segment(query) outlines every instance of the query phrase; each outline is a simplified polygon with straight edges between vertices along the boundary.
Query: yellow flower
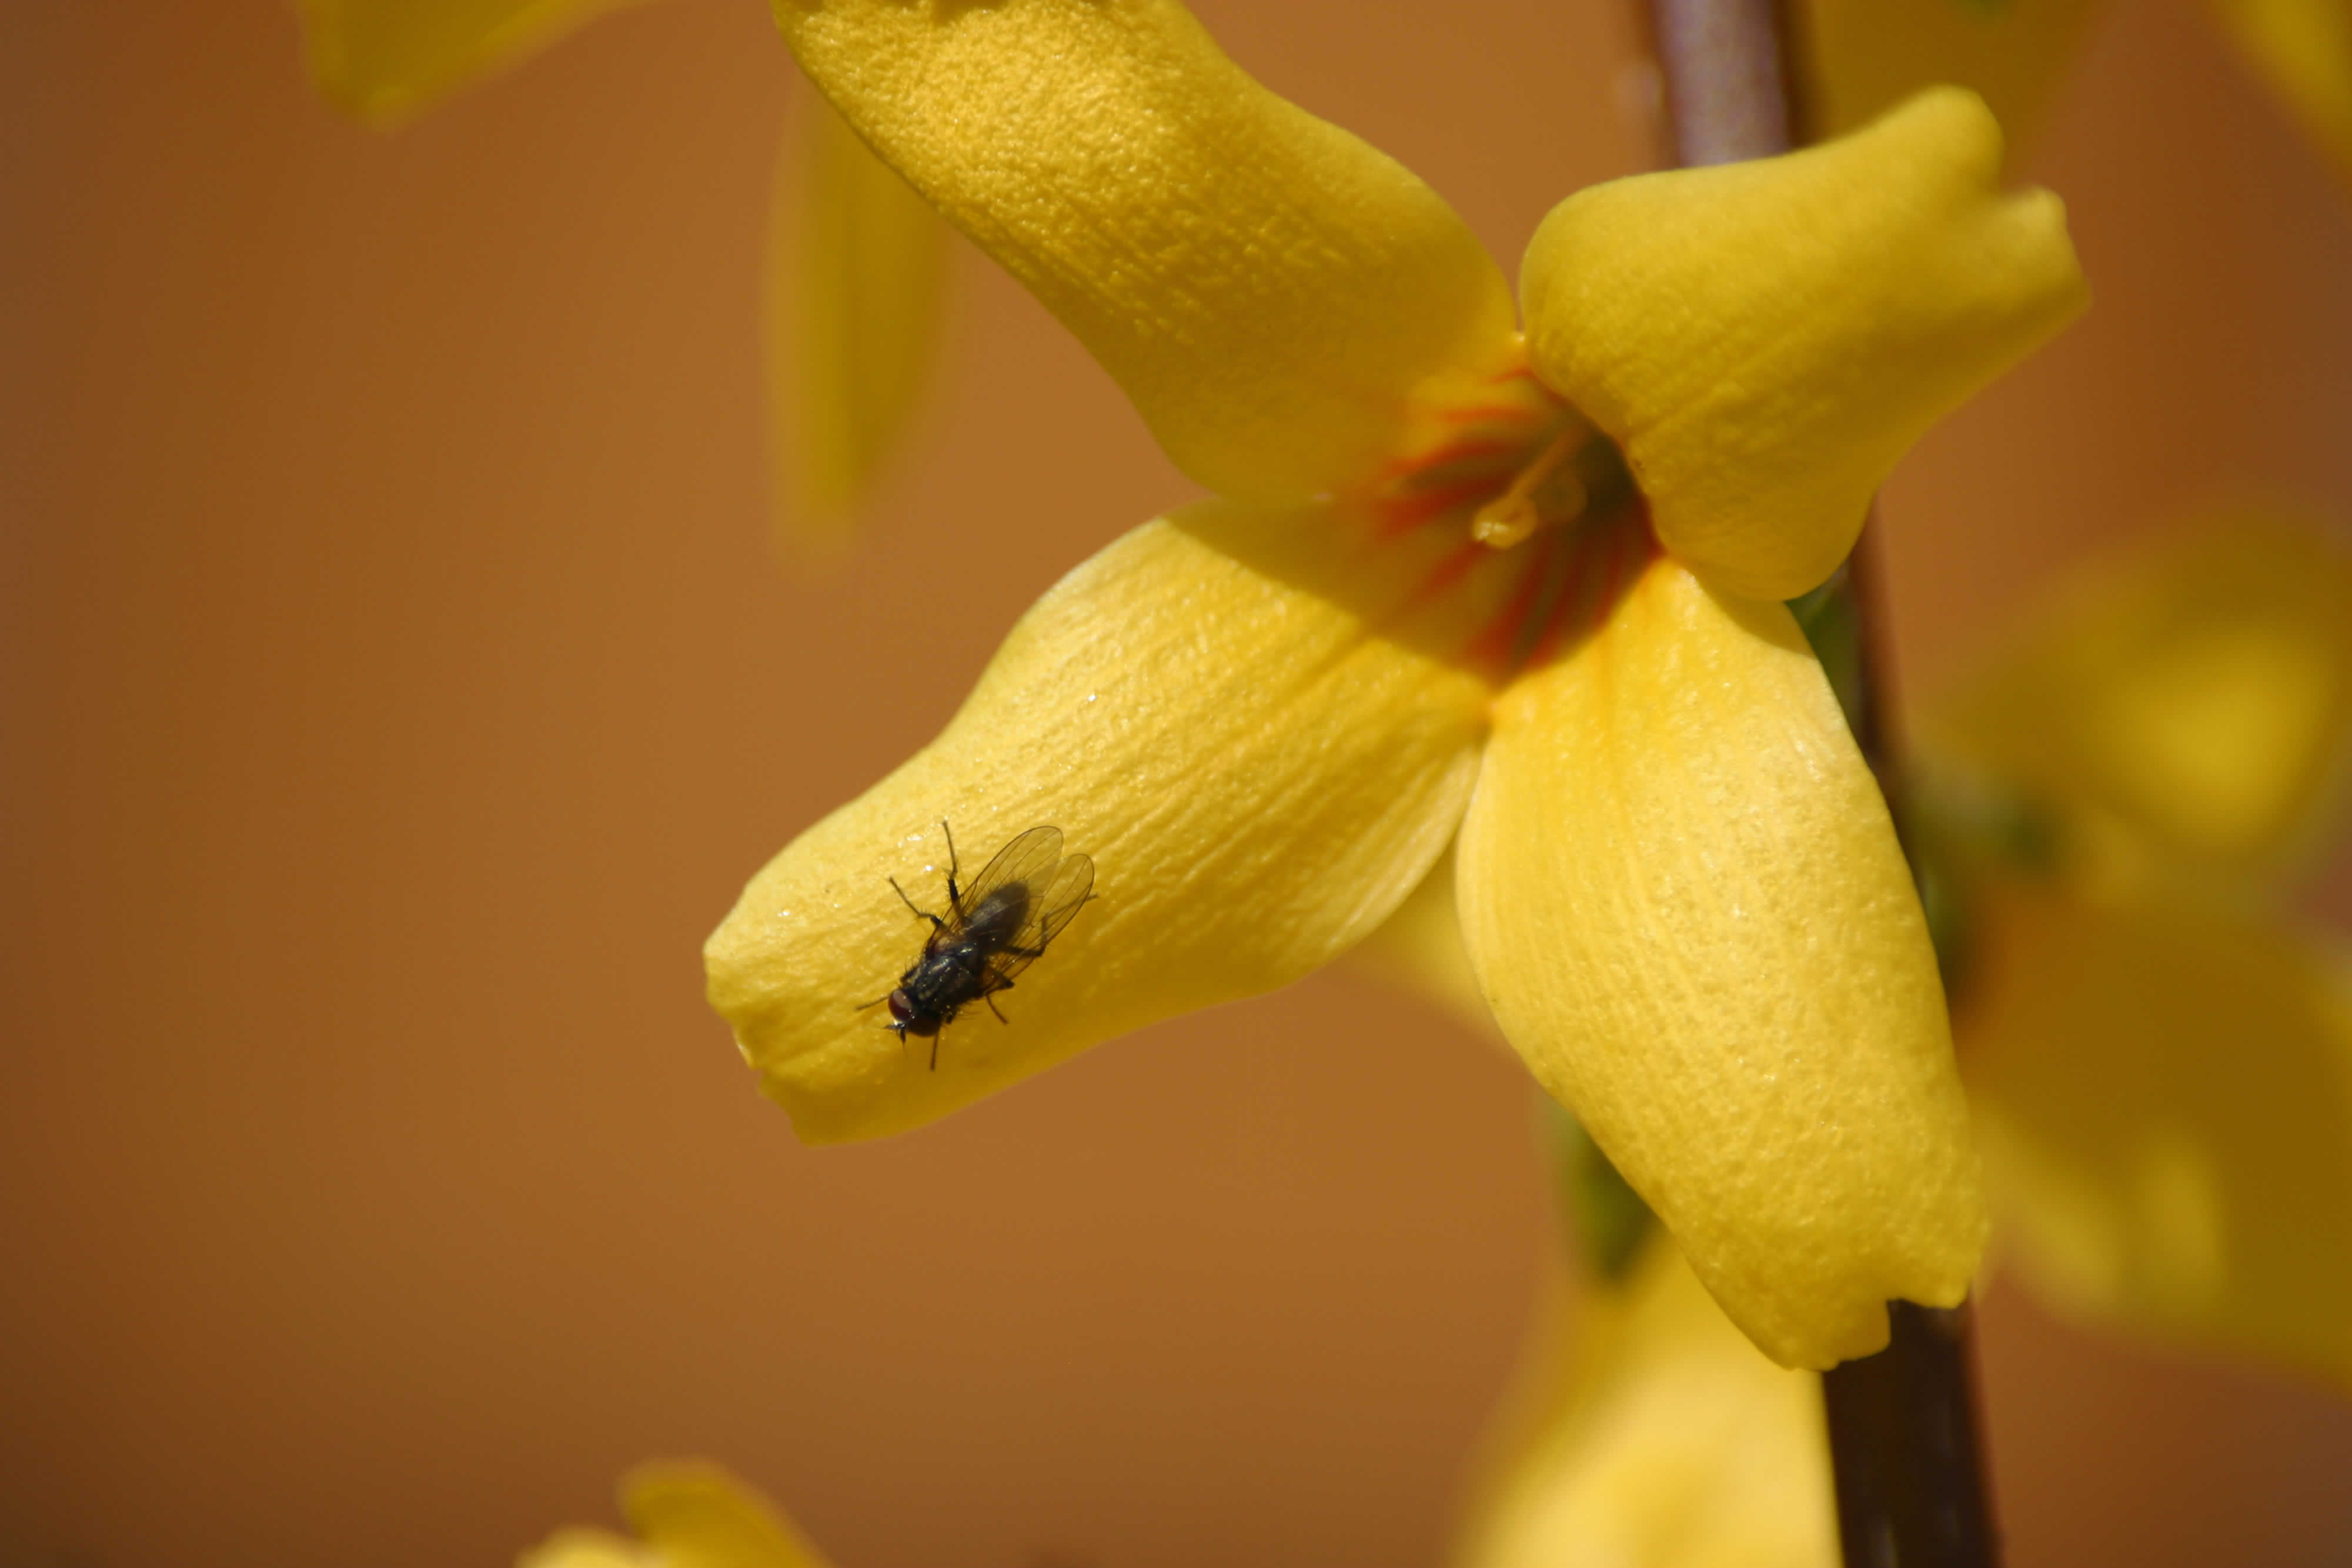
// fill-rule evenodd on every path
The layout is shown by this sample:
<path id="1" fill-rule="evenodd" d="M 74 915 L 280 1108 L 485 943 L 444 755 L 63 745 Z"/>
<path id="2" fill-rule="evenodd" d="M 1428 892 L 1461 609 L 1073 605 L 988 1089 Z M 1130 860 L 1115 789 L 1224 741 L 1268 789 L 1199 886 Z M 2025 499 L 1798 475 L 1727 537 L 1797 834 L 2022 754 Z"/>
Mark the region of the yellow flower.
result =
<path id="1" fill-rule="evenodd" d="M 2021 144 L 2036 129 L 2103 8 L 2098 0 L 1808 0 L 1804 7 L 1811 90 L 1822 128 L 1831 132 L 1864 123 L 1929 83 L 1960 83 L 1981 94 Z M 2213 16 L 2251 65 L 2269 81 L 2341 172 L 2352 175 L 2352 5 L 2344 0 L 2212 0 Z"/>
<path id="2" fill-rule="evenodd" d="M 536 52 L 593 17 L 624 7 L 631 0 L 298 0 L 310 74 L 320 90 L 349 112 L 379 124 L 394 123 L 451 90 Z"/>
<path id="3" fill-rule="evenodd" d="M 775 456 L 778 539 L 794 553 L 829 553 L 846 543 L 851 515 L 909 422 L 934 351 L 944 276 L 946 230 L 934 214 L 831 112 L 819 106 L 780 156 L 769 224 L 762 309 Z M 528 57 L 588 21 L 634 0 L 299 0 L 312 79 L 328 98 L 358 118 L 383 126 L 397 124 L 441 96 Z"/>
<path id="4" fill-rule="evenodd" d="M 1632 178 L 1571 196 L 1543 222 L 1523 269 L 1524 340 L 1500 273 L 1449 208 L 1391 160 L 1262 89 L 1171 0 L 1019 0 L 966 8 L 848 0 L 780 5 L 779 22 L 806 72 L 887 162 L 1040 297 L 1119 381 L 1172 458 L 1222 497 L 1144 525 L 1069 575 L 1023 619 L 947 730 L 887 779 L 803 834 L 759 874 L 708 946 L 710 994 L 770 1093 L 812 1141 L 877 1135 L 921 1124 L 1118 1032 L 1289 982 L 1342 953 L 1389 916 L 1456 835 L 1466 945 L 1503 1029 L 1546 1086 L 1572 1103 L 1675 1233 L 1734 1319 L 1780 1360 L 1820 1367 L 1884 1343 L 1885 1299 L 1958 1300 L 1983 1235 L 1976 1166 L 1925 926 L 1884 803 L 1780 596 L 1810 588 L 1846 553 L 1885 469 L 1928 423 L 2067 320 L 2085 298 L 2054 197 L 1998 192 L 1999 131 L 1969 94 L 1931 92 L 1852 139 L 1765 162 Z M 974 859 L 1045 822 L 1096 862 L 1097 896 L 991 1018 L 953 1024 L 933 1070 L 858 1007 L 888 991 L 925 935 L 885 879 L 942 903 L 943 819 Z"/>
<path id="5" fill-rule="evenodd" d="M 633 1540 L 597 1529 L 565 1529 L 520 1556 L 517 1568 L 827 1568 L 826 1561 L 802 1539 L 794 1527 L 742 1482 L 717 1466 L 688 1461 L 648 1464 L 625 1476 L 620 1490 L 623 1511 L 638 1539 Z"/>
<path id="6" fill-rule="evenodd" d="M 1774 1366 L 1738 1333 L 1706 1295 L 1669 1240 L 1652 1239 L 1622 1281 L 1571 1292 L 1561 1279 L 1549 1281 L 1539 1307 L 1528 1365 L 1488 1445 L 1452 1557 L 1456 1568 L 1549 1568 L 1602 1563 L 1624 1568 L 1832 1568 L 1840 1558 L 1820 1380 Z"/>
<path id="7" fill-rule="evenodd" d="M 2309 531 L 2242 515 L 2081 582 L 1998 665 L 1926 718 L 1919 831 L 1931 865 L 1959 880 L 1959 1042 L 1964 1076 L 1983 1126 L 2005 1253 L 2042 1300 L 2095 1325 L 2123 1327 L 2352 1382 L 2352 968 L 2259 906 L 2259 896 L 2336 792 L 2352 747 L 2352 559 Z M 1818 1386 L 1754 1356 L 1692 1287 L 1669 1242 L 1654 1235 L 1632 1269 L 1599 1268 L 1578 1301 L 1557 1283 L 1545 1293 L 1517 1394 L 1499 1416 L 1454 1558 L 1461 1568 L 1524 1568 L 1565 1563 L 1829 1568 L 1839 1560 Z M 1441 998 L 1444 930 L 1432 893 L 1384 951 Z M 1601 1260 L 1627 1251 L 1628 1218 L 1603 1203 L 1580 1228 Z M 1570 1147 L 1563 1166 L 1589 1178 L 1590 1155 Z"/>
<path id="8" fill-rule="evenodd" d="M 2049 1301 L 2083 1318 L 2352 1381 L 2352 967 L 2273 909 L 2272 888 L 2336 797 L 2352 748 L 2352 560 L 2316 533 L 2242 515 L 2077 586 L 2048 624 L 1953 702 L 1929 713 L 1923 740 L 1936 747 L 1918 810 L 1925 846 L 1954 874 L 1961 937 L 1956 1009 L 1963 1071 L 1982 1126 L 1997 1203 L 2020 1271 Z"/>

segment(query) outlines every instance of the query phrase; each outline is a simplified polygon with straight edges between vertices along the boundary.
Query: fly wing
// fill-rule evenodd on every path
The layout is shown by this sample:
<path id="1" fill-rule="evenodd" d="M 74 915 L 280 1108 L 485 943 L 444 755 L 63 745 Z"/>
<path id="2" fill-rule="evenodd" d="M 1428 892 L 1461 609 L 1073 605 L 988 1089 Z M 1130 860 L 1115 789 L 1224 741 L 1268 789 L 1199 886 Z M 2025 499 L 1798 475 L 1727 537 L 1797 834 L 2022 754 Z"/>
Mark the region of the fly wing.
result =
<path id="1" fill-rule="evenodd" d="M 1025 884 L 1027 908 L 1031 912 L 1023 925 L 1032 923 L 1039 904 L 1038 895 L 1055 876 L 1064 841 L 1058 827 L 1040 826 L 1025 830 L 1004 845 L 971 883 L 962 888 L 959 914 L 968 919 L 992 894 L 1014 883 Z"/>
<path id="2" fill-rule="evenodd" d="M 990 963 L 992 979 L 1005 984 L 1043 953 L 1055 936 L 1068 924 L 1091 895 L 1095 870 L 1089 856 L 1074 854 L 1062 859 L 1043 890 L 1033 887 L 1028 920 L 1012 942 Z"/>

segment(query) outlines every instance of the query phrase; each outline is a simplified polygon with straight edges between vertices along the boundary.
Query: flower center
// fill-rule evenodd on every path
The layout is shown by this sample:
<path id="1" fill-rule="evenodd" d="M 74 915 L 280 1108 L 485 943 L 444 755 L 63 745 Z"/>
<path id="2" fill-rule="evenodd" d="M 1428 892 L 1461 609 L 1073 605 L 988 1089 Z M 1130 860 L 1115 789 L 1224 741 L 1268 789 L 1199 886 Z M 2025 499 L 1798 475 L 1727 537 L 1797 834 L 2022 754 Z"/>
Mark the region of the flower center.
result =
<path id="1" fill-rule="evenodd" d="M 1464 656 L 1502 676 L 1549 656 L 1596 628 L 1624 587 L 1656 551 L 1641 497 L 1615 445 L 1572 408 L 1553 395 L 1522 365 L 1427 412 L 1423 437 L 1388 467 L 1365 498 L 1376 538 L 1431 551 L 1422 596 L 1465 595 L 1478 606 Z"/>
<path id="2" fill-rule="evenodd" d="M 1502 550 L 1523 543 L 1547 523 L 1572 519 L 1582 513 L 1590 497 L 1572 469 L 1561 467 L 1584 442 L 1580 420 L 1569 419 L 1528 465 L 1520 471 L 1502 495 L 1480 506 L 1472 518 L 1472 537 L 1487 547 Z M 1546 493 L 1543 501 L 1538 498 L 1539 490 Z"/>

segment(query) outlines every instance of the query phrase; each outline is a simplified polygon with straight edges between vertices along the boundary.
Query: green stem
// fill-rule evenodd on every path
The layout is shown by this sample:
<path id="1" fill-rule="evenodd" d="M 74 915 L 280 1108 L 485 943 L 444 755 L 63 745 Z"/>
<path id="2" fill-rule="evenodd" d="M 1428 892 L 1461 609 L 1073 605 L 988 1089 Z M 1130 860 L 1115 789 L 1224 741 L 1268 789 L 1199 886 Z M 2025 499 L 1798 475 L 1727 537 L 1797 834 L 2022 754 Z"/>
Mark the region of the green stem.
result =
<path id="1" fill-rule="evenodd" d="M 2000 1559 L 1981 1458 L 1969 1311 L 1937 1312 L 1900 1301 L 1890 1303 L 1891 1342 L 1885 1352 L 1834 1369 L 1822 1377 L 1843 1550 L 1847 1568 L 1990 1568 Z M 1791 68 L 1794 48 L 1788 14 L 1773 0 L 1650 0 L 1649 12 L 1674 162 L 1685 167 L 1772 155 L 1804 140 L 1804 115 Z M 1890 798 L 1899 778 L 1882 606 L 1875 593 L 1874 520 L 1845 569 L 1797 609 L 1820 651 L 1861 750 Z"/>

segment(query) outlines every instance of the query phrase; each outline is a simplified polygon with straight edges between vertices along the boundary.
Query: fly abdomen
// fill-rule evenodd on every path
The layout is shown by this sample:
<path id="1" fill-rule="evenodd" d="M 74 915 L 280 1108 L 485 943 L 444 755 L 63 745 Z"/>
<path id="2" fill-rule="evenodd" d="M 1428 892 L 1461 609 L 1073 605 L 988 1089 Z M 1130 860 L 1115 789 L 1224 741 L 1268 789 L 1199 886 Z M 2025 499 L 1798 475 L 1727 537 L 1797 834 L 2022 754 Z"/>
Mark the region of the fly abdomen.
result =
<path id="1" fill-rule="evenodd" d="M 1013 883 L 991 891 L 975 904 L 963 926 L 965 937 L 979 950 L 983 959 L 1009 946 L 1026 922 L 1031 898 L 1026 883 Z"/>

